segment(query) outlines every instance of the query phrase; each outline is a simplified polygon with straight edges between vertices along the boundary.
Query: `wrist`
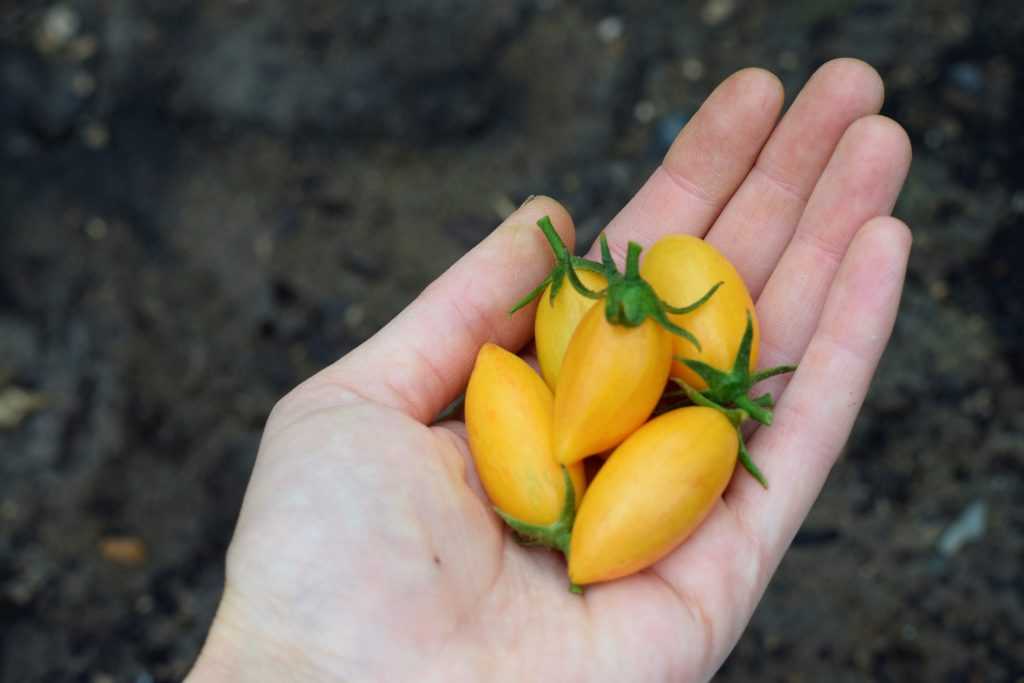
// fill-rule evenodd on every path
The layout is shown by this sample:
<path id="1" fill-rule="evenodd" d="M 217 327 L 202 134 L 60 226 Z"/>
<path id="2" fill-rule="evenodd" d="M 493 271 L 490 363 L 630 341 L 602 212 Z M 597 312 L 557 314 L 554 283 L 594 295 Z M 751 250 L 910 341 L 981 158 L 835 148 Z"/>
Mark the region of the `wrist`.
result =
<path id="1" fill-rule="evenodd" d="M 304 655 L 300 644 L 291 645 L 257 628 L 247 625 L 250 620 L 239 620 L 230 607 L 230 598 L 226 591 L 202 649 L 192 669 L 186 678 L 184 683 L 252 683 L 288 681 L 303 681 L 316 682 L 328 680 L 312 666 Z"/>
<path id="2" fill-rule="evenodd" d="M 227 624 L 219 612 L 211 626 L 210 631 L 191 672 L 186 678 L 185 683 L 212 683 L 216 681 L 226 683 L 240 682 L 245 680 L 260 681 L 275 680 L 275 674 L 280 674 L 279 666 L 273 661 L 269 667 L 264 661 L 268 658 L 268 653 L 252 639 L 248 639 L 248 646 L 238 631 Z"/>

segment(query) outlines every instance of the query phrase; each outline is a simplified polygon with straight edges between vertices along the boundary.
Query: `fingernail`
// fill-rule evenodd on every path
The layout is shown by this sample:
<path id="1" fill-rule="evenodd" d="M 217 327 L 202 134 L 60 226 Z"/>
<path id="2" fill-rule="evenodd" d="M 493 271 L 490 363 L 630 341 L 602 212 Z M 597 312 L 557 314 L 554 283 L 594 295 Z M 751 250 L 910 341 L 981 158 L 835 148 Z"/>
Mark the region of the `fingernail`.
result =
<path id="1" fill-rule="evenodd" d="M 535 199 L 537 195 L 533 194 L 530 195 L 526 197 L 526 198 L 518 208 L 517 210 L 523 208 L 533 200 Z"/>

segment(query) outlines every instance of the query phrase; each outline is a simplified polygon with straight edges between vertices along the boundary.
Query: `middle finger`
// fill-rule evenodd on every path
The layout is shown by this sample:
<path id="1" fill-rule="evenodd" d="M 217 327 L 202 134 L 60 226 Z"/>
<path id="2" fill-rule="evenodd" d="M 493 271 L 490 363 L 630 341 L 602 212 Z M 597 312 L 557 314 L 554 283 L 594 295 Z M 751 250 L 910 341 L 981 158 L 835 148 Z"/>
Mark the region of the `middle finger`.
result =
<path id="1" fill-rule="evenodd" d="M 687 233 L 702 237 L 745 177 L 776 122 L 783 100 L 782 88 L 777 78 L 766 70 L 750 68 L 734 73 L 715 89 L 677 137 L 662 162 L 636 194 L 609 224 L 606 232 L 613 255 L 620 261 L 629 241 L 635 241 L 646 247 L 663 235 L 671 233 Z M 597 253 L 596 244 L 590 251 L 591 257 Z"/>
<path id="2" fill-rule="evenodd" d="M 806 202 L 845 130 L 857 119 L 879 111 L 883 98 L 883 85 L 876 71 L 863 61 L 842 58 L 831 61 L 819 68 L 803 88 L 772 134 L 747 177 L 708 233 L 707 240 L 715 246 L 736 266 L 756 300 L 791 237 L 806 206 Z"/>

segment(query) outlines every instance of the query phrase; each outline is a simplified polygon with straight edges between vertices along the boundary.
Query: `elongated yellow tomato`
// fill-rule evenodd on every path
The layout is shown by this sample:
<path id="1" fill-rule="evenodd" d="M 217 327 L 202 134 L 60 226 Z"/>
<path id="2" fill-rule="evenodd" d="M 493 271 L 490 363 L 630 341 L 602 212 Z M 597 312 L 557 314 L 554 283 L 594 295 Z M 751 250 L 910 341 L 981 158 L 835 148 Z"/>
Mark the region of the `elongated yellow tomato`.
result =
<path id="1" fill-rule="evenodd" d="M 566 492 L 563 473 L 552 452 L 553 396 L 545 383 L 524 360 L 496 345 L 487 342 L 479 351 L 466 393 L 465 417 L 470 446 L 479 476 L 492 503 L 503 512 L 526 523 L 540 525 L 554 523 L 560 517 Z M 581 463 L 569 468 L 577 503 L 582 499 L 585 483 L 583 468 Z"/>
<path id="2" fill-rule="evenodd" d="M 559 377 L 563 359 L 573 333 L 584 316 L 597 302 L 580 294 L 566 282 L 559 289 L 553 304 L 550 299 L 551 289 L 550 284 L 544 291 L 537 308 L 535 322 L 535 339 L 537 355 L 542 374 L 549 387 L 554 390 Z M 579 268 L 577 274 L 581 282 L 588 288 L 594 290 L 603 290 L 606 285 L 606 279 L 602 274 Z"/>
<path id="3" fill-rule="evenodd" d="M 675 337 L 673 353 L 683 358 L 701 361 L 718 370 L 728 372 L 732 367 L 746 327 L 748 311 L 751 317 L 753 334 L 747 371 L 752 373 L 757 365 L 759 341 L 759 326 L 751 297 L 743 280 L 732 264 L 710 244 L 701 239 L 686 235 L 670 235 L 659 240 L 647 252 L 640 268 L 641 276 L 650 283 L 660 298 L 674 305 L 680 305 L 698 298 L 719 281 L 723 284 L 708 301 L 689 314 L 669 314 L 669 320 L 693 333 L 700 343 L 702 351 L 681 337 Z M 707 381 L 677 359 L 672 366 L 671 375 L 702 391 L 708 388 Z"/>
<path id="4" fill-rule="evenodd" d="M 589 455 L 614 447 L 646 421 L 656 405 L 668 379 L 672 344 L 669 334 L 651 318 L 636 326 L 614 325 L 607 320 L 604 305 L 591 307 L 577 328 L 566 351 L 554 398 L 554 448 L 557 461 L 566 464 L 576 463 Z"/>
<path id="5" fill-rule="evenodd" d="M 739 442 L 736 428 L 719 410 L 696 406 L 674 410 L 652 420 L 634 433 L 616 449 L 596 475 L 577 514 L 572 533 L 569 556 L 569 575 L 572 582 L 581 585 L 623 577 L 646 568 L 670 552 L 697 528 L 720 498 L 735 468 Z"/>

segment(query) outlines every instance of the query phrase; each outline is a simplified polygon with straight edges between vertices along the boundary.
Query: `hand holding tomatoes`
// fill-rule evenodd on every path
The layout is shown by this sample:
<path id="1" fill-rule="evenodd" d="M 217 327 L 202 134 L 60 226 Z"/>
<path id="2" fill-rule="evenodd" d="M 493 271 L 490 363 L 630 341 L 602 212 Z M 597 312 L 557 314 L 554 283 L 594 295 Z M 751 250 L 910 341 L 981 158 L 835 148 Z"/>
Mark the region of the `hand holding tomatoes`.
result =
<path id="1" fill-rule="evenodd" d="M 529 321 L 505 315 L 525 283 L 542 280 L 545 251 L 531 224 L 547 213 L 562 236 L 572 235 L 571 219 L 555 201 L 541 197 L 525 205 L 371 339 L 297 388 L 279 402 L 267 425 L 227 559 L 225 594 L 191 682 L 288 677 L 298 671 L 357 680 L 709 680 L 731 650 L 848 436 L 896 315 L 910 239 L 906 226 L 888 215 L 910 160 L 905 136 L 893 122 L 873 115 L 882 95 L 877 76 L 861 62 L 840 59 L 823 67 L 777 125 L 783 95 L 776 79 L 760 70 L 743 70 L 718 88 L 698 111 L 652 178 L 608 228 L 609 239 L 654 244 L 663 233 L 686 230 L 725 249 L 756 295 L 763 337 L 771 340 L 773 363 L 803 359 L 797 375 L 767 381 L 779 401 L 772 428 L 755 432 L 749 444 L 773 480 L 768 495 L 742 473 L 687 540 L 647 570 L 594 587 L 582 600 L 565 593 L 565 565 L 554 555 L 511 543 L 479 483 L 460 421 L 432 419 L 465 388 L 477 352 L 488 340 L 515 352 L 528 343 Z M 770 161 L 774 174 L 748 173 L 755 162 Z M 820 244 L 828 244 L 842 260 L 818 258 Z M 771 183 L 780 179 L 800 192 L 779 192 Z M 751 244 L 752 218 L 758 222 L 757 245 Z M 813 190 L 814 200 L 802 205 L 799 195 Z"/>

